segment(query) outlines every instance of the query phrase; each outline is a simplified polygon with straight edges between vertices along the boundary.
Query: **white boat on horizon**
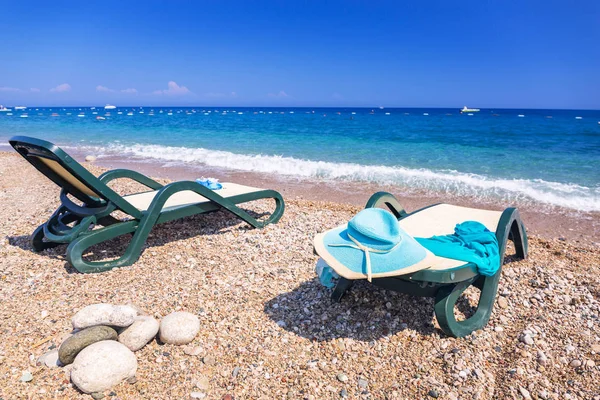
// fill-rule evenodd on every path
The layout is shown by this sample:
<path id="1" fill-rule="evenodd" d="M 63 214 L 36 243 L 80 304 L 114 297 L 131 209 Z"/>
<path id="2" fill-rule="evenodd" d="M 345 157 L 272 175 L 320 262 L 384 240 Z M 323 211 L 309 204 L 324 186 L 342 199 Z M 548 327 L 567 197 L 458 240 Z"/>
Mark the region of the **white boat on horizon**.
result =
<path id="1" fill-rule="evenodd" d="M 473 108 L 473 109 L 466 107 L 468 106 L 463 106 L 465 107 L 461 110 L 461 113 L 469 113 L 478 112 L 481 110 L 479 109 Z"/>
<path id="2" fill-rule="evenodd" d="M 9 112 L 13 110 L 8 108 L 7 108 L 2 105 L 0 105 L 0 112 Z"/>
<path id="3" fill-rule="evenodd" d="M 15 105 L 14 110 L 24 110 L 28 108 L 25 106 L 16 106 Z"/>
<path id="4" fill-rule="evenodd" d="M 107 104 L 106 104 L 104 108 L 105 110 L 109 110 L 116 109 L 117 107 L 113 105 Z"/>

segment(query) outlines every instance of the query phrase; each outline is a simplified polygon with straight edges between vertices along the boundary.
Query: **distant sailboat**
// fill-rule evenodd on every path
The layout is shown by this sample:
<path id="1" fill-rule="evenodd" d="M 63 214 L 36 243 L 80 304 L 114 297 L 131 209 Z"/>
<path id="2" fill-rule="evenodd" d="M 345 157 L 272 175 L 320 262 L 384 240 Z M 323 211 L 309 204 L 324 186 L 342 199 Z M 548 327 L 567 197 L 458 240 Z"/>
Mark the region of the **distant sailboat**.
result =
<path id="1" fill-rule="evenodd" d="M 479 109 L 473 109 L 467 107 L 467 106 L 463 106 L 465 107 L 461 110 L 461 113 L 469 113 L 478 112 L 481 110 Z"/>
<path id="2" fill-rule="evenodd" d="M 116 109 L 116 106 L 108 104 L 106 104 L 104 108 L 105 110 L 109 110 Z"/>

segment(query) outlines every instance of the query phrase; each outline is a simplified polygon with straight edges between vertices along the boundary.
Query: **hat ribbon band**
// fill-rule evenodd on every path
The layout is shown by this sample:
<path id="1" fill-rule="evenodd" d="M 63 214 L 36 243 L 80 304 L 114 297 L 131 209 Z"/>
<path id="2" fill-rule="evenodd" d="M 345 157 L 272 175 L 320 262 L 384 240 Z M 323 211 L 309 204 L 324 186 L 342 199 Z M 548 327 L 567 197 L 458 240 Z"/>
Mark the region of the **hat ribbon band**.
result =
<path id="1" fill-rule="evenodd" d="M 366 259 L 367 279 L 370 283 L 372 280 L 372 272 L 371 267 L 370 252 L 375 253 L 383 254 L 388 253 L 394 250 L 403 241 L 401 240 L 389 250 L 383 250 L 370 248 L 364 245 L 357 240 L 348 233 L 346 234 L 355 245 L 349 244 L 328 244 L 328 246 L 337 247 L 348 247 L 363 251 L 365 254 Z"/>

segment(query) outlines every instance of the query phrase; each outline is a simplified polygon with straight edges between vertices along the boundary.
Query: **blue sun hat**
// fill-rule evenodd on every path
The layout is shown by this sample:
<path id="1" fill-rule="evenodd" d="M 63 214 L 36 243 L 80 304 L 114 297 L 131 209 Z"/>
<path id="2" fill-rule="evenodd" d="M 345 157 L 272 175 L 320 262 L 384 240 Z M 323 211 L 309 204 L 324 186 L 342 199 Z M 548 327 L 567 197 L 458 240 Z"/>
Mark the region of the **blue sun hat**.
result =
<path id="1" fill-rule="evenodd" d="M 431 267 L 434 255 L 399 227 L 397 218 L 388 211 L 377 208 L 369 208 L 360 212 L 346 224 L 320 234 L 316 236 L 314 242 L 315 250 L 323 260 L 341 276 L 350 279 L 367 279 L 371 281 L 373 277 L 395 276 L 410 273 Z"/>

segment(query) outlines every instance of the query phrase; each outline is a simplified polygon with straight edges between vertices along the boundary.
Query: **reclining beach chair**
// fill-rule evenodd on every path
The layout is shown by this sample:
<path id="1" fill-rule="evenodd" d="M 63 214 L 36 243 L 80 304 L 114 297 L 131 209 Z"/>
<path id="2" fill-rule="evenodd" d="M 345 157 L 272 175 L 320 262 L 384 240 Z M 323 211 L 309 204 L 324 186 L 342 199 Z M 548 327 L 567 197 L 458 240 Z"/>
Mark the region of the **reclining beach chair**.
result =
<path id="1" fill-rule="evenodd" d="M 17 135 L 9 140 L 13 148 L 42 173 L 62 188 L 60 195 L 61 205 L 48 220 L 34 231 L 31 241 L 34 251 L 40 251 L 62 244 L 69 244 L 66 253 L 67 261 L 81 273 L 101 272 L 135 263 L 141 254 L 142 248 L 152 228 L 157 224 L 189 216 L 224 209 L 256 228 L 278 222 L 284 211 L 284 202 L 281 195 L 273 190 L 264 190 L 232 183 L 223 183 L 222 189 L 213 191 L 194 181 L 181 181 L 163 185 L 137 172 L 124 169 L 112 170 L 96 177 L 58 147 L 47 141 Z M 131 241 L 121 258 L 108 261 L 84 261 L 83 255 L 89 247 L 128 234 L 132 235 Z M 236 205 L 260 199 L 274 199 L 276 204 L 273 212 L 266 220 L 257 220 Z M 150 191 L 122 196 L 106 185 L 111 181 L 120 178 L 128 178 L 148 187 Z M 129 219 L 121 221 L 110 215 L 116 211 L 120 211 L 128 215 Z M 101 224 L 102 228 L 92 229 Z M 72 200 L 70 195 L 79 202 Z"/>
<path id="2" fill-rule="evenodd" d="M 491 276 L 483 276 L 474 263 L 436 256 L 431 253 L 420 262 L 408 268 L 396 270 L 392 267 L 384 272 L 367 276 L 367 270 L 351 271 L 328 253 L 332 251 L 324 239 L 328 233 L 339 232 L 340 227 L 317 235 L 314 240 L 315 252 L 324 259 L 328 258 L 332 263 L 327 263 L 339 276 L 331 297 L 336 301 L 340 301 L 345 292 L 352 286 L 355 280 L 370 278 L 372 283 L 386 289 L 435 299 L 435 315 L 440 327 L 448 336 L 463 337 L 485 326 L 489 320 L 496 297 L 507 241 L 513 240 L 517 257 L 524 259 L 527 255 L 527 235 L 517 209 L 509 207 L 502 212 L 468 208 L 445 204 L 436 204 L 408 214 L 393 195 L 385 192 L 380 192 L 373 195 L 367 203 L 366 208 L 388 208 L 398 221 L 399 227 L 412 238 L 425 238 L 453 234 L 456 225 L 468 221 L 478 221 L 490 231 L 495 233 L 498 244 L 500 268 Z M 455 306 L 461 294 L 472 285 L 481 291 L 476 311 L 468 319 L 457 321 L 454 312 Z M 329 246 L 341 246 L 359 248 L 352 245 L 330 245 Z"/>

